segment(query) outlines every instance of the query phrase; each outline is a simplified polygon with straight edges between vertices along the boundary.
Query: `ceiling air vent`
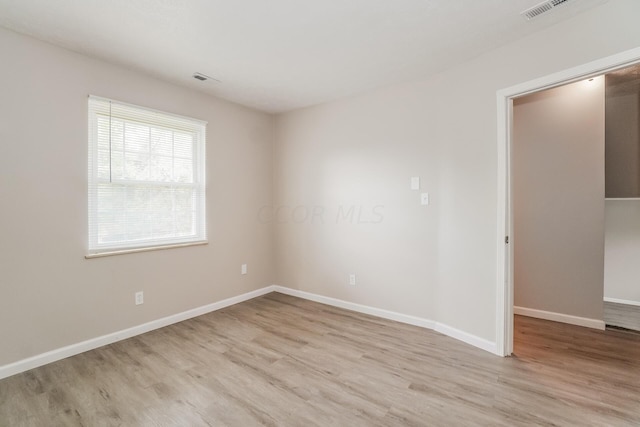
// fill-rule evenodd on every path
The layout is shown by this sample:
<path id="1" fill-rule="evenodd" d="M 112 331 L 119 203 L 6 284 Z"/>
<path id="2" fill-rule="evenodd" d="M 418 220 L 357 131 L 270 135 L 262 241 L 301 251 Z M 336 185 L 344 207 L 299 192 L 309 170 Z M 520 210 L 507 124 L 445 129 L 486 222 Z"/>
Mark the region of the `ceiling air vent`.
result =
<path id="1" fill-rule="evenodd" d="M 526 20 L 530 20 L 548 12 L 561 5 L 572 0 L 547 0 L 524 11 L 520 13 Z"/>
<path id="2" fill-rule="evenodd" d="M 202 81 L 212 80 L 216 82 L 219 82 L 219 80 L 205 74 L 197 72 L 193 74 L 193 78 Z"/>

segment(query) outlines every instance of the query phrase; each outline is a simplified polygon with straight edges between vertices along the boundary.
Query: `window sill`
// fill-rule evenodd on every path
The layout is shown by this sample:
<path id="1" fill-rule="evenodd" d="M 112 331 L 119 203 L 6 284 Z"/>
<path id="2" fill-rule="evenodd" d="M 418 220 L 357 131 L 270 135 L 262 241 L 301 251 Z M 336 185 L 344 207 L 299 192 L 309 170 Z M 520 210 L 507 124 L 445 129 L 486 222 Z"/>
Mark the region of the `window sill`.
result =
<path id="1" fill-rule="evenodd" d="M 120 255 L 134 253 L 153 251 L 169 249 L 185 247 L 193 246 L 206 245 L 208 244 L 208 241 L 199 241 L 197 242 L 193 242 L 178 244 L 174 244 L 158 246 L 136 248 L 117 250 L 105 252 L 95 253 L 85 255 L 85 259 L 89 259 Z"/>

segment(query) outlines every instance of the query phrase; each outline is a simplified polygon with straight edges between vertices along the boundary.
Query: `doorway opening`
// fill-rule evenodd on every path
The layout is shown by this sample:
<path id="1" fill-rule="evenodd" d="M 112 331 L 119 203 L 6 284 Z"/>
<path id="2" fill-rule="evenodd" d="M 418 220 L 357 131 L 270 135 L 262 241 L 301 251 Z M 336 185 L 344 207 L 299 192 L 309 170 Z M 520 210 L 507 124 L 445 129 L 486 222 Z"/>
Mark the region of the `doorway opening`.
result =
<path id="1" fill-rule="evenodd" d="M 627 51 L 547 76 L 498 91 L 497 95 L 498 119 L 498 203 L 497 254 L 496 325 L 496 350 L 500 356 L 510 356 L 513 352 L 514 322 L 514 274 L 513 225 L 512 163 L 513 133 L 513 111 L 514 99 L 601 75 L 640 63 L 640 48 Z"/>

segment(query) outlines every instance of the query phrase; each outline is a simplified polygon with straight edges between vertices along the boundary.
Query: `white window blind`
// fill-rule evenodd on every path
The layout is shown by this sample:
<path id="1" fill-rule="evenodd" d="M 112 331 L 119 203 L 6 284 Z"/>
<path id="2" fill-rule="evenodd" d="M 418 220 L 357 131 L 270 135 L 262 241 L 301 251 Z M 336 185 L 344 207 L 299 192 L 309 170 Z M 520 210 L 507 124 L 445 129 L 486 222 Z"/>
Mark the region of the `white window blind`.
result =
<path id="1" fill-rule="evenodd" d="M 206 122 L 174 115 L 98 97 L 90 96 L 88 112 L 89 124 L 89 255 L 132 249 L 205 242 L 206 238 L 205 209 L 205 144 Z"/>

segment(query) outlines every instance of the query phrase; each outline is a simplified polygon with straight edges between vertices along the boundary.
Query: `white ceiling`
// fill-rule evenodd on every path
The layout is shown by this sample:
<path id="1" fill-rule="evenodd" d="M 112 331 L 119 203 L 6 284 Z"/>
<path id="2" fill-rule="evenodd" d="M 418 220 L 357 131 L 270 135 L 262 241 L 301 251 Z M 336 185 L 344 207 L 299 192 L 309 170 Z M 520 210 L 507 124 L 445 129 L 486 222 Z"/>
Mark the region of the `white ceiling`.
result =
<path id="1" fill-rule="evenodd" d="M 268 112 L 281 112 L 348 96 L 378 87 L 422 77 L 446 68 L 562 20 L 605 0 L 574 0 L 535 20 L 527 22 L 518 14 L 542 0 L 132 0 L 0 0 L 0 25 L 75 51 L 145 72 L 154 76 Z M 195 71 L 216 77 L 220 82 L 199 82 L 191 77 Z"/>

